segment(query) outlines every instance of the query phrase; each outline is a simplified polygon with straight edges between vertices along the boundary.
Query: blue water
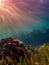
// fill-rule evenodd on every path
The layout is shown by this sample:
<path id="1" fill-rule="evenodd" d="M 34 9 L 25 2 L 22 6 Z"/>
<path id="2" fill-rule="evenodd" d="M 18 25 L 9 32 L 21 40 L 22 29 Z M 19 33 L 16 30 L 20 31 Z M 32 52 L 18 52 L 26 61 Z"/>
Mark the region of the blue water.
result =
<path id="1" fill-rule="evenodd" d="M 21 40 L 26 44 L 31 44 L 35 46 L 41 45 L 41 44 L 45 43 L 49 43 L 49 0 L 43 0 L 43 2 L 38 1 L 40 0 L 35 1 L 37 0 L 21 0 L 15 1 L 17 0 L 12 0 L 12 1 L 16 7 L 17 7 L 21 10 L 17 13 L 19 14 L 19 12 L 23 14 L 22 15 L 20 14 L 22 17 L 22 22 L 21 22 L 22 24 L 23 22 L 22 27 L 18 28 L 15 26 L 17 26 L 17 22 L 16 24 L 17 20 L 15 22 L 15 18 L 14 21 L 12 18 L 12 24 L 11 24 L 7 21 L 8 22 L 7 25 L 9 25 L 7 30 L 5 26 L 5 28 L 3 28 L 4 26 L 3 22 L 0 21 L 0 40 L 7 37 L 11 36 L 17 38 Z M 26 26 L 23 26 L 24 24 Z"/>

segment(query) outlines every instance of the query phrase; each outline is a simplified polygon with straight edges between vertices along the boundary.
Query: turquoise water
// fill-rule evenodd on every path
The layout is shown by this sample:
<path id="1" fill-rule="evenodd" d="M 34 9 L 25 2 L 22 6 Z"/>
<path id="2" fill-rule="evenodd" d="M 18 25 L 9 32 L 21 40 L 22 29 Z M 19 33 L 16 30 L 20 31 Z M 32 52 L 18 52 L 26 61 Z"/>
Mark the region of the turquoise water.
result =
<path id="1" fill-rule="evenodd" d="M 5 10 L 0 9 L 0 39 L 2 39 L 10 36 L 15 37 L 25 42 L 26 44 L 33 43 L 36 45 L 40 44 L 40 43 L 49 42 L 48 40 L 49 36 L 47 29 L 48 31 L 49 29 L 49 0 L 42 0 L 44 1 L 36 0 L 11 0 L 7 3 L 9 4 L 6 4 L 5 8 L 7 9 L 3 9 Z M 38 37 L 40 36 L 39 35 L 43 36 L 40 38 Z M 38 39 L 39 38 L 39 41 L 41 39 L 41 40 L 39 43 Z M 44 32 L 46 33 L 43 33 Z"/>

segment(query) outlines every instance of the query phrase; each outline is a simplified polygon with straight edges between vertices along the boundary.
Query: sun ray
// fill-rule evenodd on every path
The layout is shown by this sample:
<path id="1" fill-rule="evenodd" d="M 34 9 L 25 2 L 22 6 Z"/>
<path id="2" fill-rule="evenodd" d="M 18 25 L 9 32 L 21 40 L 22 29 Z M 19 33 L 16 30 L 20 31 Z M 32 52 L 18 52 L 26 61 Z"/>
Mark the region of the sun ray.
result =
<path id="1" fill-rule="evenodd" d="M 21 27 L 21 29 L 25 27 L 31 28 L 31 27 L 28 26 L 32 26 L 32 28 L 35 28 L 37 27 L 38 28 L 46 27 L 46 24 L 44 24 L 44 20 L 45 21 L 49 21 L 49 17 L 48 19 L 49 15 L 49 1 L 47 0 L 0 0 L 0 31 L 5 32 L 7 31 L 11 31 L 11 34 L 13 30 L 15 33 L 18 28 L 18 31 Z M 38 27 L 41 26 L 43 27 Z M 46 1 L 47 1 L 47 2 L 46 3 Z M 48 4 L 47 5 L 47 3 L 48 3 Z M 47 23 L 49 24 L 48 22 Z M 37 24 L 38 24 L 38 25 L 37 26 Z M 48 25 L 48 27 L 49 27 L 49 26 Z M 2 30 L 3 30 L 4 31 L 2 31 Z M 6 35 L 6 34 L 5 33 L 5 35 Z"/>

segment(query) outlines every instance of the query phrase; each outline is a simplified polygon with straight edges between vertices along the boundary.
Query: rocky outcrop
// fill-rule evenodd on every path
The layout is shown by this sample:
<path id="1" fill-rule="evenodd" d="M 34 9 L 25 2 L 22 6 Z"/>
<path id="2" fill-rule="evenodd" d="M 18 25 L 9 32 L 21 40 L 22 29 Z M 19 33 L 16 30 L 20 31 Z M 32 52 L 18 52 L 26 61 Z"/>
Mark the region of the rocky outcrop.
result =
<path id="1" fill-rule="evenodd" d="M 3 58 L 6 58 L 6 56 L 10 56 L 13 60 L 17 59 L 15 60 L 19 61 L 19 59 L 22 55 L 22 59 L 23 59 L 25 55 L 24 55 L 26 51 L 25 47 L 22 41 L 19 40 L 15 38 L 9 37 L 10 38 L 2 39 L 0 42 L 1 46 L 0 44 L 1 47 L 0 52 L 0 57 L 1 55 L 5 57 Z"/>
<path id="2" fill-rule="evenodd" d="M 30 57 L 30 53 L 35 54 L 33 53 L 37 52 L 37 49 L 35 48 L 31 45 L 27 45 L 25 46 L 23 42 L 15 38 L 9 37 L 5 39 L 2 39 L 0 42 L 0 58 L 1 60 L 3 56 L 5 60 L 6 58 L 6 56 L 10 56 L 13 60 L 17 60 L 19 63 L 19 60 L 22 56 L 22 60 L 24 60 L 25 55 L 25 53 L 28 58 Z"/>

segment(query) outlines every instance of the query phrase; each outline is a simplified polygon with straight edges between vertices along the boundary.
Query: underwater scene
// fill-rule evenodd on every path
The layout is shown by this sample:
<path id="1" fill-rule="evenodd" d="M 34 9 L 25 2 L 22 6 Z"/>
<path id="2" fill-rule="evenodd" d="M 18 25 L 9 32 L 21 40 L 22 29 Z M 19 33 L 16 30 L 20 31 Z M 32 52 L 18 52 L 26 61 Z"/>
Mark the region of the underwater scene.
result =
<path id="1" fill-rule="evenodd" d="M 49 0 L 0 0 L 0 65 L 49 65 Z"/>

